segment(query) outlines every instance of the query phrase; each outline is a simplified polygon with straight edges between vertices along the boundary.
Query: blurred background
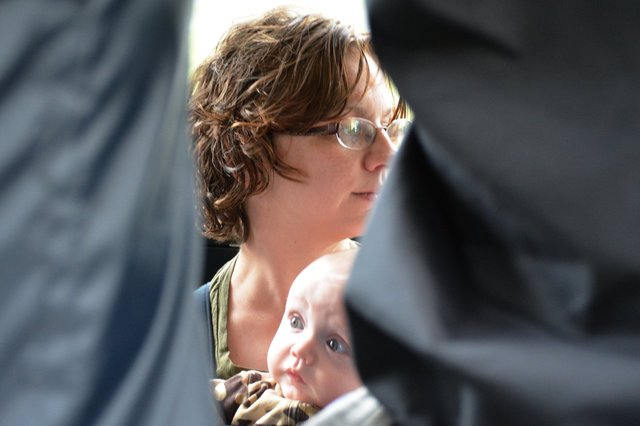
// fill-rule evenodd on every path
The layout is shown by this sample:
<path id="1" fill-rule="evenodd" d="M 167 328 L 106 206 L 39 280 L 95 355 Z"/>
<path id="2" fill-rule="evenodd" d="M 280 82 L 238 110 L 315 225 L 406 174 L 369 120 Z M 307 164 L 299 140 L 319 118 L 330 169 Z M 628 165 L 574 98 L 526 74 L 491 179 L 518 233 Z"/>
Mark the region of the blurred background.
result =
<path id="1" fill-rule="evenodd" d="M 194 69 L 196 65 L 212 52 L 220 38 L 232 23 L 254 17 L 273 7 L 284 5 L 290 5 L 301 11 L 318 12 L 338 19 L 343 22 L 354 26 L 356 30 L 365 32 L 369 30 L 365 12 L 365 0 L 296 0 L 292 1 L 274 0 L 231 0 L 224 3 L 216 0 L 194 0 L 192 16 L 190 24 L 190 70 Z"/>

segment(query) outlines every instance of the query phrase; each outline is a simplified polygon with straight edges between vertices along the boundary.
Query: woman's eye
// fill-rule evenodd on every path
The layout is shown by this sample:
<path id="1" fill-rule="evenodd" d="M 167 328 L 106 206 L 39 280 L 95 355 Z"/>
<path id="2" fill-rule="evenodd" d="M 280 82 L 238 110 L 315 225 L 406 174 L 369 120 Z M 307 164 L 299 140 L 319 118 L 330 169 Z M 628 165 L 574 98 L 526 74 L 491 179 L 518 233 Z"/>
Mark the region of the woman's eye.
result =
<path id="1" fill-rule="evenodd" d="M 338 339 L 334 338 L 327 340 L 327 342 L 326 343 L 330 350 L 334 352 L 343 353 L 348 353 L 348 350 L 345 344 Z"/>
<path id="2" fill-rule="evenodd" d="M 296 315 L 294 315 L 290 317 L 289 322 L 291 327 L 295 329 L 303 329 L 303 325 L 302 321 L 300 317 Z"/>

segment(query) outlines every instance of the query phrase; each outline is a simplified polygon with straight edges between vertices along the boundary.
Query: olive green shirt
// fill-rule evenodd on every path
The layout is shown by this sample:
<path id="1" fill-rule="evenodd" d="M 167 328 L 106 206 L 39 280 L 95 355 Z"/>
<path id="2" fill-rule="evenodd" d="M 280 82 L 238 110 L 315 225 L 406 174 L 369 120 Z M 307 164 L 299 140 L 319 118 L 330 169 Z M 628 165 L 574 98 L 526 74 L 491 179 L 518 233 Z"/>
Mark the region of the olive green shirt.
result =
<path id="1" fill-rule="evenodd" d="M 238 255 L 236 255 L 219 269 L 210 282 L 209 293 L 211 304 L 211 311 L 214 358 L 216 365 L 216 378 L 227 379 L 245 369 L 235 365 L 231 360 L 229 350 L 227 338 L 227 324 L 229 292 L 232 275 Z"/>

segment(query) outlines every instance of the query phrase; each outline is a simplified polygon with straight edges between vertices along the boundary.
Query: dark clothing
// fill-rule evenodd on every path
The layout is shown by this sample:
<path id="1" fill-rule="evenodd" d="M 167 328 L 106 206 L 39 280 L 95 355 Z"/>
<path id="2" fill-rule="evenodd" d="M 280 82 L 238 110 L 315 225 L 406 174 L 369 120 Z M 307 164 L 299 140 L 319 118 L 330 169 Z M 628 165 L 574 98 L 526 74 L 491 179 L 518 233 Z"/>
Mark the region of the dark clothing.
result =
<path id="1" fill-rule="evenodd" d="M 72 2 L 33 0 L 7 0 L 0 3 L 0 269 L 2 276 L 0 303 L 0 425 L 216 425 L 203 356 L 198 339 L 191 292 L 200 272 L 200 246 L 195 223 L 192 171 L 185 115 L 187 95 L 187 30 L 189 2 L 169 0 L 115 0 Z"/>
<path id="2" fill-rule="evenodd" d="M 511 0 L 473 3 L 444 0 L 396 1 L 370 0 L 368 4 L 374 44 L 383 64 L 414 110 L 416 126 L 398 154 L 372 217 L 346 293 L 357 363 L 366 385 L 402 424 L 474 425 L 629 425 L 640 420 L 640 139 L 640 3 L 633 1 L 593 2 L 578 1 L 538 2 Z"/>

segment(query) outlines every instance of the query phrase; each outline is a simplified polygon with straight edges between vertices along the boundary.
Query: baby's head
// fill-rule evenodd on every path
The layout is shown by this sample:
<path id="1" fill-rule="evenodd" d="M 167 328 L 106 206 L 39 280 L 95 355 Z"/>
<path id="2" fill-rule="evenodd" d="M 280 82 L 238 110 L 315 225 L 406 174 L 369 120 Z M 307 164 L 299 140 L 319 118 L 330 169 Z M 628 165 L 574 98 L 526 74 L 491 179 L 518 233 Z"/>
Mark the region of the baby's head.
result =
<path id="1" fill-rule="evenodd" d="M 305 268 L 295 279 L 290 289 L 282 321 L 274 337 L 268 352 L 268 367 L 275 380 L 279 383 L 286 398 L 299 400 L 323 407 L 339 396 L 360 386 L 361 381 L 353 362 L 351 342 L 347 317 L 343 299 L 344 288 L 353 264 L 357 250 L 348 250 L 322 256 Z"/>

